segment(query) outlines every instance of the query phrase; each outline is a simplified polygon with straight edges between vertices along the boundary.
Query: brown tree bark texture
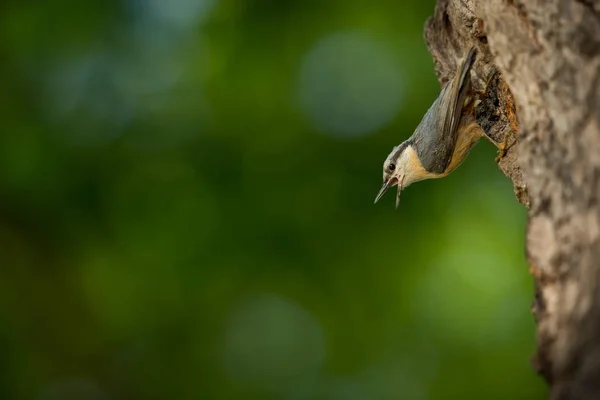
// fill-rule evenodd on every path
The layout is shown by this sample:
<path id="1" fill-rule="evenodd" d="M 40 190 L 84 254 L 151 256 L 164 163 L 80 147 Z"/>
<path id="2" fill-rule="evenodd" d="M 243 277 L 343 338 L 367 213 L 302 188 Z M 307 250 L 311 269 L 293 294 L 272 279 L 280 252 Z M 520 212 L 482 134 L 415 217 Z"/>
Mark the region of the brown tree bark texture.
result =
<path id="1" fill-rule="evenodd" d="M 512 180 L 517 198 L 528 210 L 528 224 L 525 247 L 536 289 L 533 312 L 537 325 L 537 351 L 533 359 L 537 370 L 548 382 L 551 399 L 600 399 L 600 52 L 600 0 L 438 0 L 434 14 L 426 23 L 425 38 L 435 63 L 437 76 L 442 84 L 455 72 L 457 60 L 464 56 L 471 45 L 476 45 L 480 51 L 475 71 L 480 88 L 491 68 L 495 66 L 500 72 L 487 98 L 478 109 L 478 119 L 488 134 L 500 142 L 506 133 L 515 135 L 516 141 L 499 165 L 504 174 Z"/>

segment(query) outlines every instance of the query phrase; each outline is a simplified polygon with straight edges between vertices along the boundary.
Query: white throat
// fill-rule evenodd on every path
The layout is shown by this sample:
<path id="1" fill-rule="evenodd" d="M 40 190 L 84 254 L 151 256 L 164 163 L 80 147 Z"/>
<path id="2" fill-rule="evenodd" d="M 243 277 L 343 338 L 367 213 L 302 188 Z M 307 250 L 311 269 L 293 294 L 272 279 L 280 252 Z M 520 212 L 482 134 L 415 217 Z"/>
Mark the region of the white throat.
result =
<path id="1" fill-rule="evenodd" d="M 436 178 L 436 175 L 426 171 L 419 160 L 416 152 L 412 146 L 408 146 L 401 154 L 396 163 L 397 173 L 395 175 L 399 182 L 403 180 L 403 187 L 406 187 L 413 183 L 428 179 Z"/>

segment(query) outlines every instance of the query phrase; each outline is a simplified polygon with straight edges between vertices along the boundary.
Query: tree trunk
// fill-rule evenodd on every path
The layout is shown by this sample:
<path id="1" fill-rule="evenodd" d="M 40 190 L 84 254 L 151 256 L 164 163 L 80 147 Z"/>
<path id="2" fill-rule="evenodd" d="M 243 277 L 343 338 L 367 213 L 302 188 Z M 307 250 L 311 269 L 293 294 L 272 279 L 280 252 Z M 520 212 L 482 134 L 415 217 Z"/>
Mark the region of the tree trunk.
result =
<path id="1" fill-rule="evenodd" d="M 500 71 L 499 77 L 492 83 L 490 94 L 478 109 L 478 119 L 485 130 L 499 142 L 506 134 L 513 134 L 516 143 L 499 163 L 504 174 L 513 182 L 517 198 L 528 210 L 526 253 L 536 288 L 533 311 L 537 324 L 537 349 L 534 366 L 549 384 L 551 399 L 600 399 L 600 72 L 600 0 L 438 0 L 434 14 L 425 25 L 425 38 L 436 65 L 436 73 L 442 83 L 449 79 L 455 70 L 457 62 L 473 44 L 479 48 L 479 60 L 474 67 L 480 88 L 493 65 Z"/>

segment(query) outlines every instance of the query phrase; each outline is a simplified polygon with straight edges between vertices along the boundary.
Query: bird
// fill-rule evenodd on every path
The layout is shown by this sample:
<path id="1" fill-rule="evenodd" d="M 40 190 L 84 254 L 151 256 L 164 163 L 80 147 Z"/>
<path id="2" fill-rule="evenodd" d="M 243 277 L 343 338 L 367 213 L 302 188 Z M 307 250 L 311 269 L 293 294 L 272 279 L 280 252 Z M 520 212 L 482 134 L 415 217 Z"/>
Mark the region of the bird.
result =
<path id="1" fill-rule="evenodd" d="M 498 73 L 497 69 L 493 68 L 487 80 L 484 90 L 479 91 L 473 90 L 470 72 L 476 60 L 477 51 L 476 47 L 471 47 L 459 66 L 453 78 L 443 86 L 438 96 L 427 111 L 411 137 L 393 148 L 383 163 L 383 184 L 373 203 L 377 203 L 390 187 L 397 186 L 396 209 L 398 208 L 402 191 L 414 182 L 445 177 L 460 166 L 481 137 L 485 137 L 500 150 L 497 160 L 505 155 L 507 147 L 507 139 L 502 143 L 497 142 L 487 135 L 477 122 L 475 116 L 475 109 L 489 89 L 489 84 Z"/>

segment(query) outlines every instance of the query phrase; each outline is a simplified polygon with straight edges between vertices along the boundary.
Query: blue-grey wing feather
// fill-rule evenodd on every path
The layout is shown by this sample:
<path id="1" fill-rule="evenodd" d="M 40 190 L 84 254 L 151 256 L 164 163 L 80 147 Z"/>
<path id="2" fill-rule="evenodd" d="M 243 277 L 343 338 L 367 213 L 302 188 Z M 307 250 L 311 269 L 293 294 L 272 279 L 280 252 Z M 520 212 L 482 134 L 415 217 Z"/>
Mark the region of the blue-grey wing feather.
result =
<path id="1" fill-rule="evenodd" d="M 442 88 L 440 94 L 426 113 L 413 135 L 414 143 L 423 166 L 427 171 L 442 174 L 448 166 L 453 154 L 463 107 L 467 95 L 471 87 L 470 70 L 475 60 L 476 50 L 473 46 L 460 66 L 455 77 Z"/>

